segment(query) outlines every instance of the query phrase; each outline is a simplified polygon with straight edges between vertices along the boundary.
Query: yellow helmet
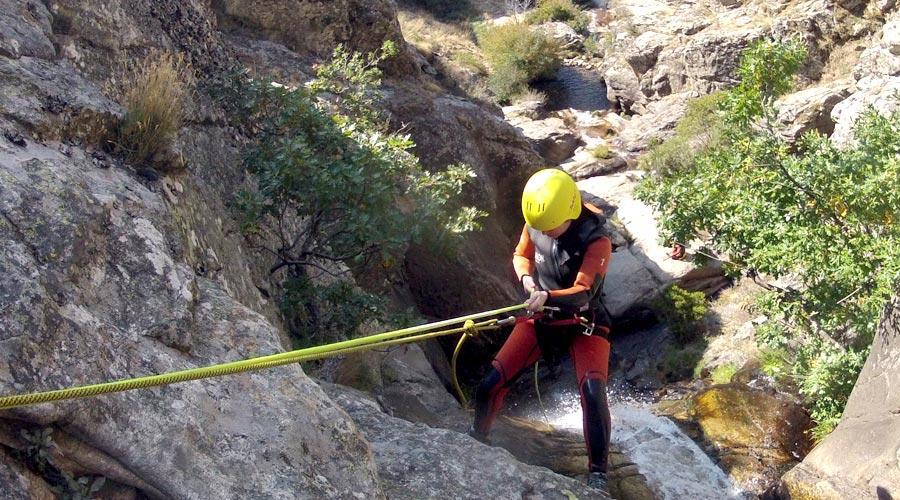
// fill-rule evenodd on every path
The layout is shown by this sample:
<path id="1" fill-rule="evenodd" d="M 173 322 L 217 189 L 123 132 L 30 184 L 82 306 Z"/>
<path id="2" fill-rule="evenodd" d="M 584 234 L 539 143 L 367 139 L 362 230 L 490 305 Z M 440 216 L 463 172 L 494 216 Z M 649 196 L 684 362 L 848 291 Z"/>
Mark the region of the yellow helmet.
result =
<path id="1" fill-rule="evenodd" d="M 554 229 L 568 220 L 577 218 L 581 212 L 581 195 L 573 178 L 563 171 L 558 169 L 543 169 L 532 175 L 526 184 L 522 196 L 522 211 L 527 224 L 538 231 L 546 231 Z"/>

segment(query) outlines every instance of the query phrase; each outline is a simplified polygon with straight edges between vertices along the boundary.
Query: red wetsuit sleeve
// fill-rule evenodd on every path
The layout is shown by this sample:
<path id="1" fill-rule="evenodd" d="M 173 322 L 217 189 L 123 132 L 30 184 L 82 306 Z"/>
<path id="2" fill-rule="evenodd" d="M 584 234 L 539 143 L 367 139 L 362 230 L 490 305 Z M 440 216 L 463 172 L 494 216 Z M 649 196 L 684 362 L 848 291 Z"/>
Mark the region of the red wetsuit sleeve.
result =
<path id="1" fill-rule="evenodd" d="M 605 277 L 611 256 L 612 248 L 610 239 L 605 236 L 594 241 L 587 247 L 583 261 L 572 287 L 549 291 L 550 296 L 548 301 L 548 305 L 582 306 L 590 299 L 589 293 L 596 279 Z"/>
<path id="2" fill-rule="evenodd" d="M 513 256 L 513 266 L 520 283 L 524 275 L 533 275 L 534 269 L 534 264 L 535 250 L 534 245 L 528 233 L 527 226 L 524 226 L 519 241 L 516 247 Z"/>

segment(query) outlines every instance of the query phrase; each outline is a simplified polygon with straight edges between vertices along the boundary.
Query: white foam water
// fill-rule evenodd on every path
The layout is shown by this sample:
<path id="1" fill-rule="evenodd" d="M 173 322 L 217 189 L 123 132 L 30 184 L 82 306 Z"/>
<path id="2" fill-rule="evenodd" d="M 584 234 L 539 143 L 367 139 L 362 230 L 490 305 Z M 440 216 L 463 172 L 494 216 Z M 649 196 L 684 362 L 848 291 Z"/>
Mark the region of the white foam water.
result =
<path id="1" fill-rule="evenodd" d="M 726 474 L 686 435 L 668 418 L 654 415 L 641 400 L 625 398 L 610 405 L 612 417 L 612 440 L 625 455 L 637 465 L 658 498 L 669 500 L 693 499 L 698 500 L 746 499 L 754 496 L 737 488 Z M 547 409 L 546 418 L 552 426 L 582 432 L 582 414 L 577 394 L 571 393 L 558 399 L 559 404 Z M 544 415 L 534 414 L 535 419 L 544 421 Z"/>

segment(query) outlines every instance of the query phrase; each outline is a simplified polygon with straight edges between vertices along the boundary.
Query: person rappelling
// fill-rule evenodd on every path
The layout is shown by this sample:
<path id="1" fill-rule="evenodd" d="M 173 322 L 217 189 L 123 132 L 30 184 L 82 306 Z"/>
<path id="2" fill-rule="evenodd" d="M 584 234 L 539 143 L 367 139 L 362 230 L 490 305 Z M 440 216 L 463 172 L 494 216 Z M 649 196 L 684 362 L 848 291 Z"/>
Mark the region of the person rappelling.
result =
<path id="1" fill-rule="evenodd" d="M 566 173 L 557 169 L 544 169 L 531 176 L 522 193 L 522 211 L 526 222 L 513 255 L 513 267 L 528 299 L 525 303 L 532 317 L 518 323 L 492 362 L 490 370 L 476 390 L 476 412 L 470 435 L 486 443 L 493 422 L 511 385 L 527 368 L 552 352 L 569 352 L 575 369 L 583 414 L 583 430 L 588 452 L 589 485 L 607 493 L 607 470 L 610 435 L 610 416 L 606 393 L 608 375 L 610 319 L 601 301 L 603 280 L 611 257 L 612 244 L 604 228 L 605 219 L 599 209 L 583 202 L 575 181 Z"/>

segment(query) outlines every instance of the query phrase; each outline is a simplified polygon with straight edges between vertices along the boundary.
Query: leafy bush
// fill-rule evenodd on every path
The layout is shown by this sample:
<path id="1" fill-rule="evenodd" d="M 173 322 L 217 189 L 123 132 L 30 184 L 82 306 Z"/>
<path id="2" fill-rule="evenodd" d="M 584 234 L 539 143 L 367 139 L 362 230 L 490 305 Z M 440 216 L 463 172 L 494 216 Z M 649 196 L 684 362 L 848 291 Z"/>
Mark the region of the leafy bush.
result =
<path id="1" fill-rule="evenodd" d="M 681 344 L 685 344 L 700 337 L 705 327 L 703 322 L 708 310 L 706 296 L 701 292 L 689 292 L 676 285 L 670 285 L 657 304 L 657 309 L 665 321 L 670 325 L 673 332 Z"/>
<path id="2" fill-rule="evenodd" d="M 594 158 L 601 160 L 610 158 L 611 155 L 608 146 L 601 144 L 592 148 L 590 152 Z"/>
<path id="3" fill-rule="evenodd" d="M 585 54 L 592 57 L 602 57 L 605 55 L 606 51 L 605 39 L 601 39 L 598 34 L 591 34 L 585 38 L 583 45 Z"/>
<path id="4" fill-rule="evenodd" d="M 564 22 L 570 26 L 576 31 L 582 32 L 587 30 L 589 22 L 588 15 L 570 0 L 539 0 L 536 7 L 528 16 L 527 21 L 532 24 L 539 24 L 547 22 L 556 21 Z"/>
<path id="5" fill-rule="evenodd" d="M 508 102 L 511 97 L 524 91 L 528 83 L 541 79 L 553 78 L 560 65 L 561 61 L 559 44 L 554 40 L 522 24 L 510 23 L 501 26 L 491 27 L 481 27 L 477 32 L 478 42 L 492 68 L 492 72 L 489 78 L 489 86 L 501 102 Z"/>
<path id="6" fill-rule="evenodd" d="M 234 115 L 256 139 L 246 154 L 246 165 L 256 187 L 239 193 L 235 202 L 242 216 L 242 229 L 255 245 L 273 258 L 272 273 L 283 269 L 287 271 L 283 310 L 297 315 L 288 317 L 295 333 L 309 337 L 311 328 L 335 328 L 347 335 L 360 322 L 360 314 L 370 314 L 378 305 L 367 296 L 352 297 L 344 286 L 314 288 L 309 274 L 342 274 L 335 269 L 364 270 L 374 263 L 389 270 L 411 242 L 426 242 L 451 251 L 461 233 L 477 229 L 482 212 L 474 208 L 460 206 L 460 194 L 474 174 L 470 168 L 456 164 L 438 172 L 427 172 L 409 151 L 414 145 L 408 136 L 387 131 L 385 121 L 375 108 L 375 89 L 380 83 L 379 63 L 397 52 L 395 47 L 387 41 L 380 52 L 364 56 L 337 48 L 332 61 L 318 68 L 317 78 L 304 87 L 289 89 L 263 80 L 231 79 L 220 93 Z M 308 304 L 309 314 L 299 311 L 298 304 Z M 322 312 L 333 306 L 334 314 Z"/>
<path id="7" fill-rule="evenodd" d="M 781 384 L 789 380 L 789 375 L 791 370 L 788 351 L 783 348 L 778 348 L 766 347 L 760 350 L 760 368 L 762 372 L 771 377 L 776 383 Z"/>
<path id="8" fill-rule="evenodd" d="M 806 134 L 796 145 L 789 144 L 774 130 L 775 99 L 790 88 L 793 72 L 802 64 L 804 49 L 795 43 L 758 42 L 743 55 L 738 72 L 743 82 L 723 96 L 718 108 L 723 125 L 719 145 L 674 168 L 659 168 L 639 186 L 636 194 L 659 212 L 661 229 L 668 240 L 685 241 L 701 235 L 710 236 L 712 247 L 754 275 L 789 278 L 798 285 L 772 288 L 758 308 L 769 319 L 757 330 L 757 338 L 764 347 L 788 350 L 793 358 L 790 372 L 818 424 L 817 438 L 826 434 L 840 414 L 871 343 L 881 311 L 892 290 L 891 285 L 900 270 L 900 230 L 894 222 L 900 212 L 900 191 L 884 187 L 900 185 L 900 113 L 884 116 L 872 111 L 863 114 L 855 126 L 857 143 L 842 150 L 817 133 Z"/>
<path id="9" fill-rule="evenodd" d="M 737 372 L 739 368 L 735 363 L 725 363 L 714 368 L 710 374 L 710 377 L 714 384 L 725 384 L 730 383 L 733 377 Z"/>
<path id="10" fill-rule="evenodd" d="M 170 147 L 181 124 L 183 112 L 184 99 L 188 94 L 193 83 L 193 76 L 189 66 L 182 56 L 168 53 L 155 53 L 150 56 L 126 76 L 125 91 L 122 103 L 126 109 L 126 113 L 113 138 L 114 149 L 125 157 L 132 165 L 153 166 L 161 170 L 171 169 L 180 165 L 174 165 L 170 158 L 160 159 Z"/>

